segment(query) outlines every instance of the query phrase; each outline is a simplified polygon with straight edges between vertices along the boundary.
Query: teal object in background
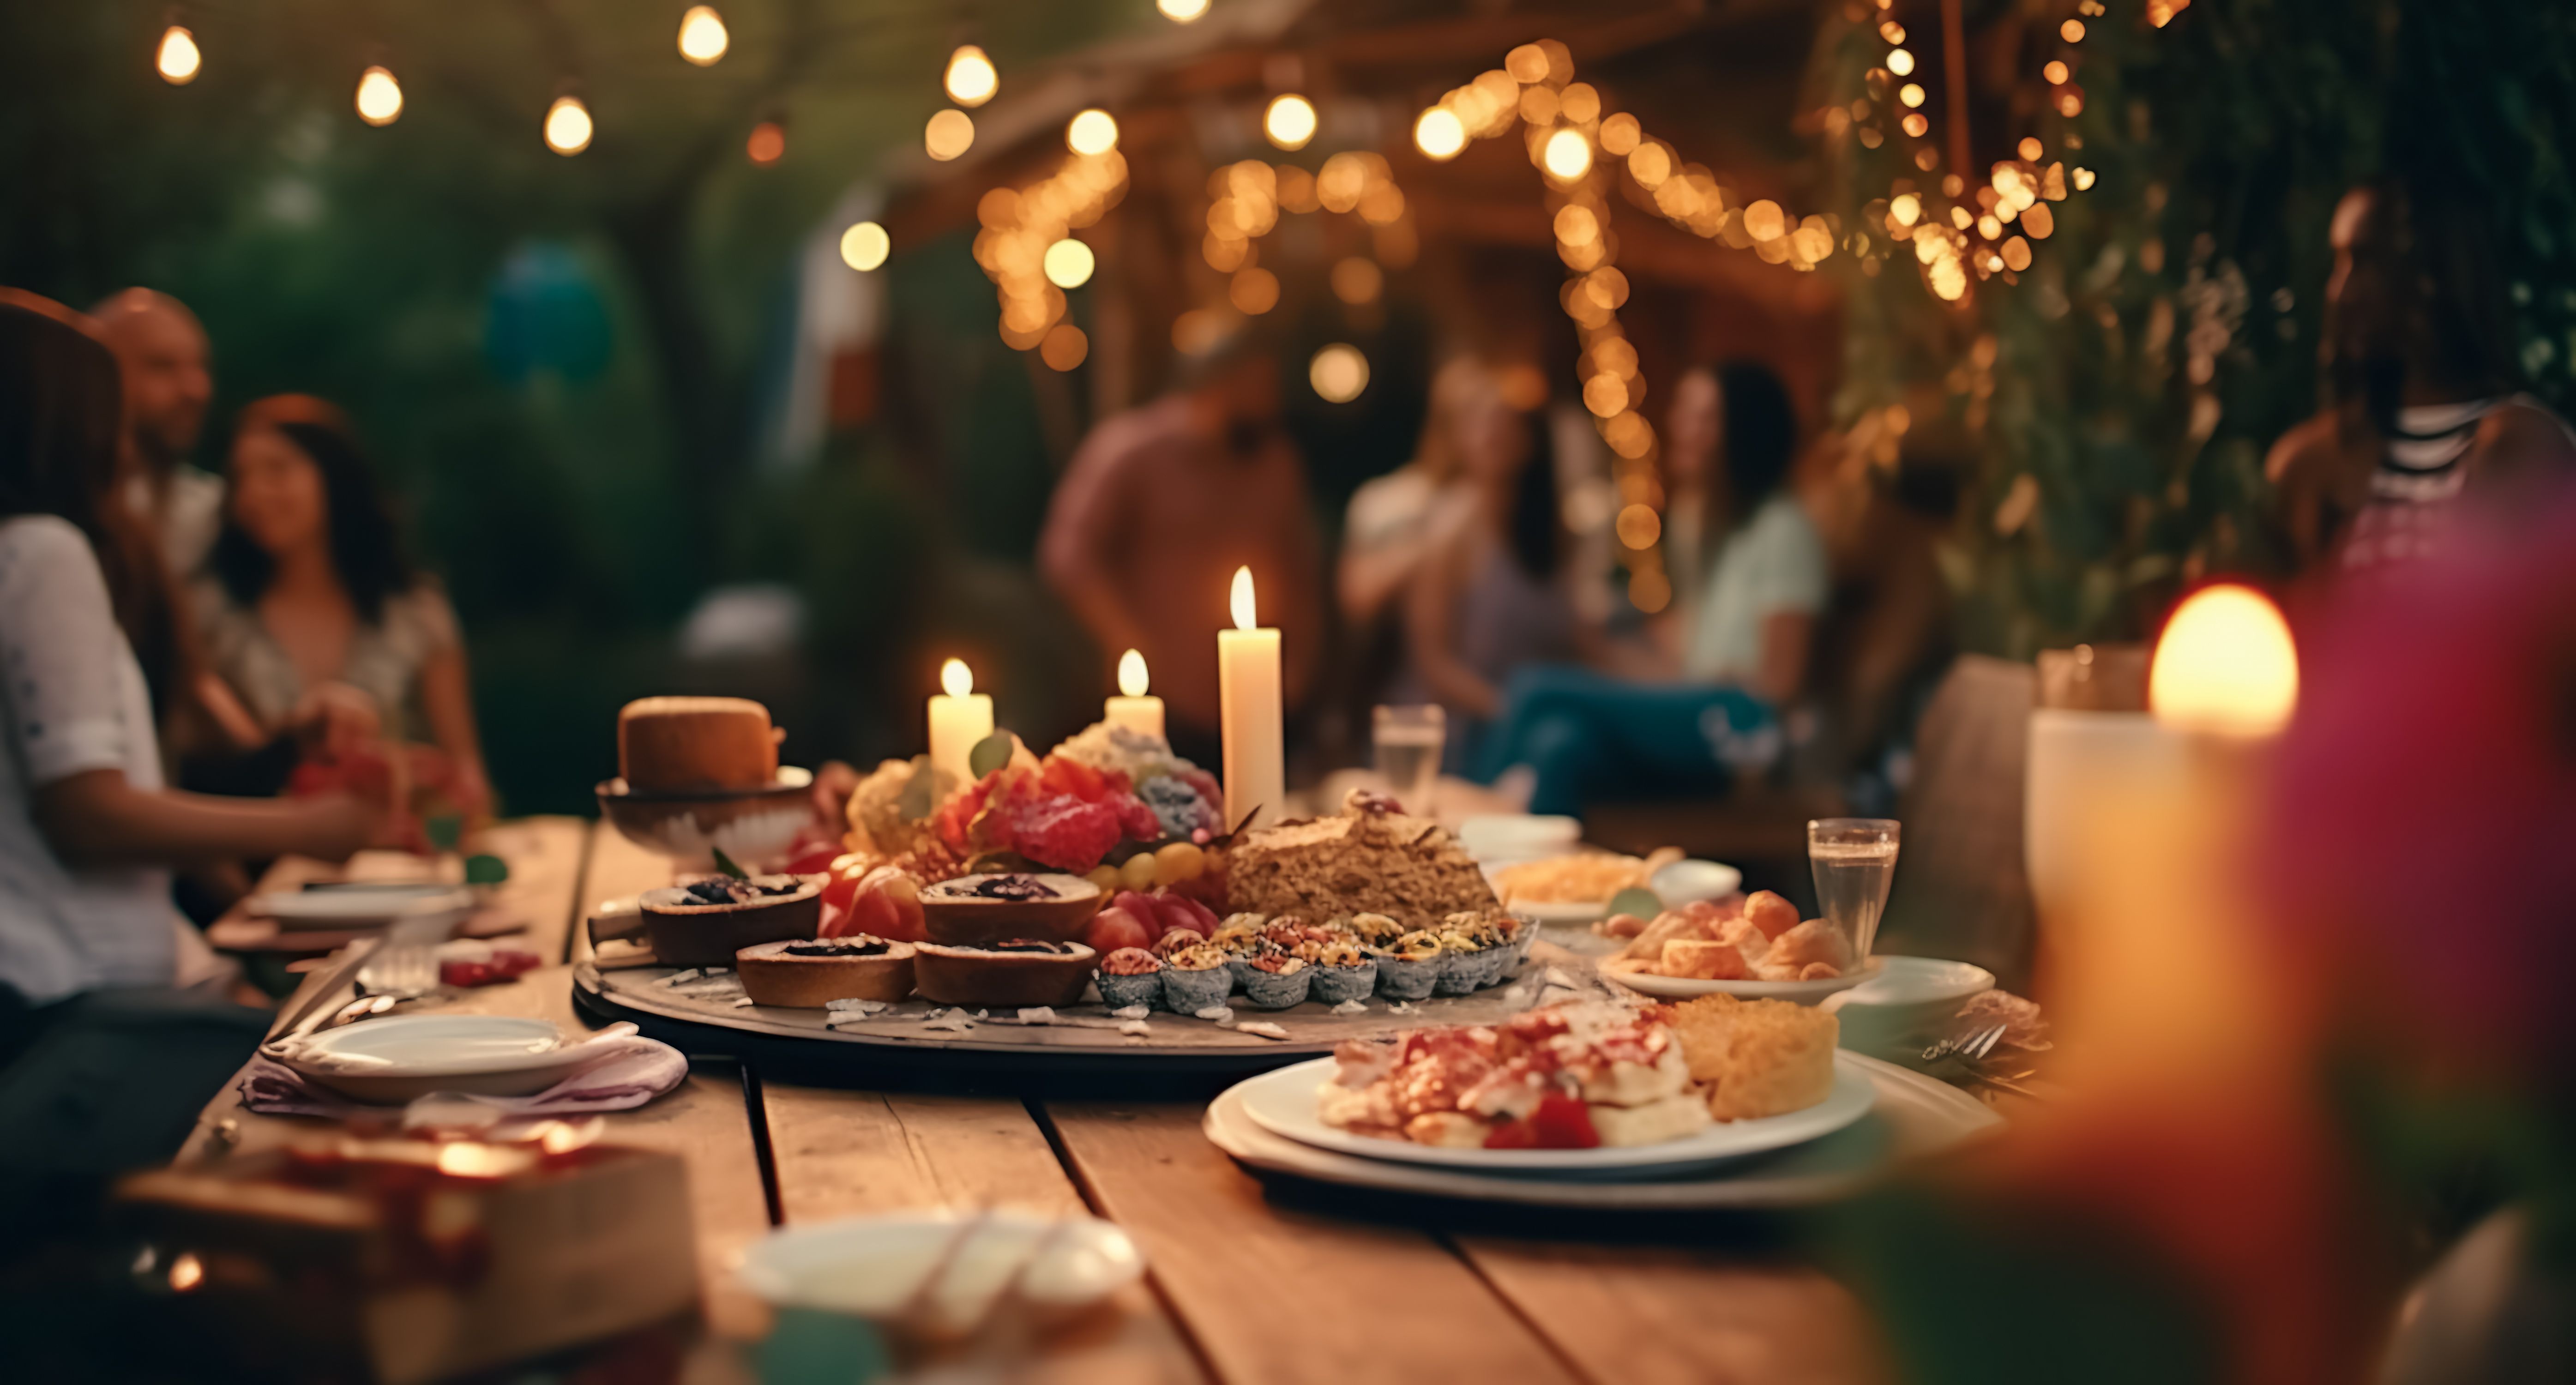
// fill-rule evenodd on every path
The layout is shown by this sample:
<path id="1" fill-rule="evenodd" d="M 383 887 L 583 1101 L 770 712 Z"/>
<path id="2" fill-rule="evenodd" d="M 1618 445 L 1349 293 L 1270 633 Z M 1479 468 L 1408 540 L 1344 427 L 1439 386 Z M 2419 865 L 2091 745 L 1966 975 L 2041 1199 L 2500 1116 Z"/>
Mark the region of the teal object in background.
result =
<path id="1" fill-rule="evenodd" d="M 762 1385 L 858 1385 L 891 1375 L 892 1363 L 877 1327 L 861 1319 L 812 1309 L 782 1308 L 777 1312 L 774 1327 L 757 1351 L 758 1377 Z"/>

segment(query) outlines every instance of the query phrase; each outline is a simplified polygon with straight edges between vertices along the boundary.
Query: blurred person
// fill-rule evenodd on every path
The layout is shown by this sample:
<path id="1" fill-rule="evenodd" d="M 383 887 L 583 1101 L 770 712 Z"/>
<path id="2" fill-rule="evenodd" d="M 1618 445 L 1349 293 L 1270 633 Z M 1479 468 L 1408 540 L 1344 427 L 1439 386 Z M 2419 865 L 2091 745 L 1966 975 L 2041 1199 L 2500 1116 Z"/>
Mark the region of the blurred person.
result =
<path id="1" fill-rule="evenodd" d="M 1278 366 L 1273 352 L 1246 329 L 1191 363 L 1180 387 L 1151 403 L 1100 422 L 1077 450 L 1051 502 L 1040 543 L 1041 570 L 1111 663 L 1130 647 L 1146 658 L 1154 692 L 1164 698 L 1175 751 L 1208 766 L 1218 764 L 1219 695 L 1213 644 L 1216 630 L 1230 627 L 1231 576 L 1239 566 L 1252 571 L 1260 624 L 1283 631 L 1283 696 L 1293 717 L 1313 682 L 1326 628 L 1320 547 L 1302 463 L 1280 428 Z"/>
<path id="2" fill-rule="evenodd" d="M 1412 459 L 1392 472 L 1362 483 L 1347 506 L 1336 584 L 1342 619 L 1353 630 L 1371 627 L 1401 593 L 1430 545 L 1430 524 L 1436 503 L 1460 472 L 1458 436 L 1460 415 L 1480 393 L 1490 393 L 1494 385 L 1484 364 L 1461 355 L 1444 363 L 1434 375 L 1425 423 Z"/>
<path id="3" fill-rule="evenodd" d="M 1805 694 L 1816 621 L 1829 596 L 1829 573 L 1822 539 L 1787 481 L 1799 451 L 1794 409 L 1777 375 L 1762 365 L 1739 361 L 1711 372 L 1719 388 L 1720 466 L 1707 495 L 1708 530 L 1723 536 L 1703 578 L 1700 606 L 1684 634 L 1677 667 L 1643 682 L 1565 667 L 1529 670 L 1513 678 L 1501 727 L 1486 747 L 1480 769 L 1489 782 L 1518 767 L 1534 775 L 1531 812 L 1579 813 L 1586 798 L 1598 792 L 1695 793 L 1722 790 L 1736 775 L 1775 763 L 1783 746 L 1778 715 Z"/>
<path id="4" fill-rule="evenodd" d="M 213 544 L 220 525 L 223 491 L 221 479 L 190 464 L 212 396 L 208 339 L 196 316 L 176 299 L 144 287 L 126 289 L 97 304 L 92 313 L 121 366 L 133 498 L 160 543 L 167 570 L 182 579 L 195 572 Z"/>
<path id="5" fill-rule="evenodd" d="M 199 862 L 298 853 L 338 860 L 373 841 L 384 819 L 382 805 L 339 794 L 286 805 L 210 798 L 164 789 L 154 717 L 136 648 L 136 612 L 148 610 L 159 567 L 150 541 L 119 497 L 122 394 L 116 359 L 79 316 L 39 298 L 0 291 L 0 666 L 0 730 L 10 752 L 0 759 L 0 1218 L 78 1212 L 87 1203 L 54 1195 L 64 1187 L 91 1192 L 98 1177 L 174 1154 L 200 1107 L 260 1042 L 267 1016 L 202 993 L 225 977 L 170 904 L 170 870 Z"/>
<path id="6" fill-rule="evenodd" d="M 1405 665 L 1390 696 L 1401 703 L 1437 702 L 1454 722 L 1447 746 L 1452 769 L 1460 767 L 1503 708 L 1503 685 L 1522 668 L 1579 661 L 1588 644 L 1561 578 L 1562 540 L 1554 463 L 1544 418 L 1510 407 L 1489 375 L 1461 388 L 1450 406 L 1458 479 L 1428 507 L 1419 557 L 1401 597 Z"/>
<path id="7" fill-rule="evenodd" d="M 1713 367 L 1702 364 L 1685 371 L 1674 383 L 1663 439 L 1662 458 L 1666 495 L 1663 547 L 1674 596 L 1664 628 L 1678 634 L 1693 629 L 1706 573 L 1709 508 L 1718 479 L 1722 432 L 1723 396 Z"/>
<path id="8" fill-rule="evenodd" d="M 481 814 L 490 804 L 459 624 L 436 580 L 412 568 L 370 461 L 341 410 L 311 396 L 279 395 L 246 406 L 235 428 L 222 530 L 191 592 L 200 642 L 210 667 L 270 736 L 317 722 L 363 723 L 371 717 L 397 741 L 436 752 L 406 757 L 411 781 L 465 816 Z"/>
<path id="9" fill-rule="evenodd" d="M 2519 372 L 2511 341 L 2512 312 L 2498 268 L 2496 243 L 2476 208 L 2457 193 L 2434 193 L 2389 181 L 2352 189 L 2338 204 L 2330 226 L 2335 264 L 2328 283 L 2321 355 L 2328 405 L 2277 441 L 2266 461 L 2278 522 L 2302 570 L 2364 571 L 2423 556 L 2437 546 L 2455 508 L 2465 500 L 2509 509 L 2576 474 L 2576 437 L 2559 417 L 2516 387 Z"/>

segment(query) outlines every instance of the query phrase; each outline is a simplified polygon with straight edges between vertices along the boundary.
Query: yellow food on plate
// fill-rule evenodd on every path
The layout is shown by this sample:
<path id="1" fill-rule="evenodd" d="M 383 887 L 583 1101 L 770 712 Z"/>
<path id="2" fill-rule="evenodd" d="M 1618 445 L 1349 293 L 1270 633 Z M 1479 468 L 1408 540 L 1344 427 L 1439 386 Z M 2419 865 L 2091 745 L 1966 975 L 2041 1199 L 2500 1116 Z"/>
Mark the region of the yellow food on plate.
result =
<path id="1" fill-rule="evenodd" d="M 1605 852 L 1585 852 L 1511 865 L 1497 872 L 1497 887 L 1504 903 L 1606 903 L 1622 890 L 1645 887 L 1653 873 L 1683 858 L 1680 849 L 1666 846 L 1643 858 Z"/>
<path id="2" fill-rule="evenodd" d="M 1830 1094 L 1834 1080 L 1834 1054 L 1839 1035 L 1838 1018 L 1832 1013 L 1780 1000 L 1745 1000 L 1713 994 L 1672 1007 L 1667 1024 L 1678 1038 L 1692 1077 L 1704 1087 L 1710 1115 L 1722 1122 L 1778 1115 L 1816 1105 Z"/>

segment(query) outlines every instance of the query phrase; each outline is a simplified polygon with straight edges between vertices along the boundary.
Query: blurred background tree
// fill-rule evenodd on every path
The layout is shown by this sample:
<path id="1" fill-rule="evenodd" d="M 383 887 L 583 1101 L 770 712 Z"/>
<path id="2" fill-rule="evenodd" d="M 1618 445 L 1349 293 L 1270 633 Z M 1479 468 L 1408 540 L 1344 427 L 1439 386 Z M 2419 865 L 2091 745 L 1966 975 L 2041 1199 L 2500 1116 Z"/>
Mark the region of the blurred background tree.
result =
<path id="1" fill-rule="evenodd" d="M 2576 9 L 2545 5 L 2461 5 L 2440 0 L 2078 0 L 1964 0 L 1962 57 L 1970 82 L 1968 159 L 1955 169 L 1941 7 L 1935 0 L 1833 5 L 1810 74 L 1817 105 L 1847 113 L 1825 122 L 1825 153 L 1845 225 L 1876 240 L 1873 254 L 1832 259 L 1852 295 L 1840 418 L 1858 424 L 1902 405 L 1911 421 L 1964 429 L 1981 459 L 1967 521 L 1945 555 L 1966 648 L 2021 658 L 2079 641 L 2144 638 L 2182 585 L 2217 572 L 2277 576 L 2283 556 L 2264 527 L 2263 456 L 2274 438 L 2319 406 L 2318 341 L 2329 269 L 2328 220 L 2344 191 L 2371 178 L 2404 178 L 2485 209 L 2515 298 L 2526 387 L 2564 413 L 2576 399 L 2576 187 L 2563 154 L 2576 134 Z M 2000 263 L 2023 224 L 1973 230 L 1977 196 L 2006 160 L 2064 178 L 2063 200 L 2040 199 L 2053 225 L 2025 236 L 2027 269 Z M 1890 200 L 1911 191 L 1921 220 L 1946 224 L 1953 205 L 1972 213 L 1960 297 L 1948 302 L 1912 244 L 1888 241 Z M 1925 86 L 1926 134 L 1905 133 L 1901 85 Z M 1911 77 L 1887 70 L 1896 47 L 1913 56 Z"/>

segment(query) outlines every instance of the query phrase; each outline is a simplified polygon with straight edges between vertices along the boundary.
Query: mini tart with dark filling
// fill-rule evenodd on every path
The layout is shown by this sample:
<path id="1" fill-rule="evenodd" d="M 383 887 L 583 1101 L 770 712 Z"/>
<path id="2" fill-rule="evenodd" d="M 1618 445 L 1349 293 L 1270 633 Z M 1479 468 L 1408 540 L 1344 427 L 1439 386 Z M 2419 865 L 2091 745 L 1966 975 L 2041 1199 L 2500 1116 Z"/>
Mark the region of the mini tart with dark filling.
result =
<path id="1" fill-rule="evenodd" d="M 916 989 L 923 998 L 940 1004 L 993 1008 L 1058 1007 L 1078 1003 L 1091 979 L 1099 954 L 1087 945 L 1043 939 L 1013 938 L 978 947 L 919 944 L 914 961 Z"/>
<path id="2" fill-rule="evenodd" d="M 989 947 L 1017 940 L 1072 942 L 1079 938 L 1105 899 L 1099 887 L 1085 878 L 1063 874 L 990 873 L 962 876 L 932 885 L 921 890 L 925 929 L 932 942 L 953 947 Z"/>
<path id="3" fill-rule="evenodd" d="M 733 962 L 746 995 L 756 1004 L 798 1008 L 824 1008 L 833 1000 L 854 999 L 894 1003 L 909 997 L 915 986 L 915 947 L 911 944 L 863 935 L 776 941 L 740 949 Z"/>
<path id="4" fill-rule="evenodd" d="M 738 950 L 765 943 L 814 937 L 821 921 L 820 894 L 828 876 L 777 874 L 736 879 L 710 876 L 682 885 L 644 891 L 638 899 L 648 943 L 662 964 L 677 967 L 729 966 Z"/>

